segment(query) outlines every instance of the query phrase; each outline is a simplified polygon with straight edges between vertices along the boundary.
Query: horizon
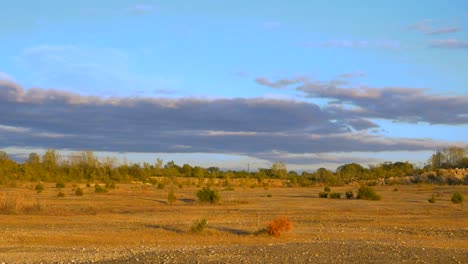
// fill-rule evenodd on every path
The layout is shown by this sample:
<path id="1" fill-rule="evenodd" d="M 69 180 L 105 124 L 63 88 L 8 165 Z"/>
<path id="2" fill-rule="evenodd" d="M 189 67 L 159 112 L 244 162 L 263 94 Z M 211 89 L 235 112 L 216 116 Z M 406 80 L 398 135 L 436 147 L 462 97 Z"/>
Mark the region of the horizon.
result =
<path id="1" fill-rule="evenodd" d="M 159 158 L 179 164 L 227 169 L 252 168 L 269 168 L 273 162 L 284 161 L 291 171 L 312 171 L 322 167 L 332 170 L 345 163 L 357 163 L 363 166 L 385 162 L 407 161 L 420 167 L 436 150 L 455 145 L 468 150 L 468 14 L 468 1 L 426 1 L 423 9 L 418 1 L 359 1 L 334 1 L 325 3 L 266 1 L 220 3 L 206 0 L 195 4 L 182 1 L 81 1 L 77 3 L 47 0 L 36 3 L 17 1 L 4 4 L 4 25 L 0 29 L 0 59 L 0 148 L 16 160 L 25 159 L 30 152 L 44 153 L 49 148 L 64 154 L 88 150 L 98 154 L 138 163 L 147 162 L 152 164 Z"/>

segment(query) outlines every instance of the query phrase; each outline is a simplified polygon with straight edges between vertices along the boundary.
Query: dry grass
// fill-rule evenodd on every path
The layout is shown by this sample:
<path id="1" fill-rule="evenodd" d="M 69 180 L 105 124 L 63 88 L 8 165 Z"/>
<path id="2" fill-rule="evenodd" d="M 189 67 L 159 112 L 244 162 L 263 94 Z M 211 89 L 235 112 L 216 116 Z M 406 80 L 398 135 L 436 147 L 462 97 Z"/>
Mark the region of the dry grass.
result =
<path id="1" fill-rule="evenodd" d="M 147 246 L 162 247 L 243 244 L 297 243 L 323 240 L 356 241 L 378 240 L 387 243 L 404 243 L 409 246 L 430 248 L 435 247 L 468 249 L 468 214 L 466 208 L 450 203 L 451 196 L 455 190 L 465 195 L 468 191 L 468 186 L 398 186 L 399 192 L 393 192 L 394 186 L 373 187 L 384 198 L 380 201 L 370 201 L 351 199 L 319 199 L 318 194 L 323 188 L 293 188 L 271 187 L 268 191 L 261 188 L 238 188 L 234 191 L 223 191 L 222 187 L 218 188 L 221 199 L 218 205 L 206 205 L 197 202 L 196 192 L 200 189 L 195 186 L 189 186 L 177 190 L 177 200 L 169 207 L 167 190 L 161 190 L 154 186 L 134 184 L 118 184 L 117 189 L 104 193 L 95 193 L 94 189 L 78 184 L 84 191 L 84 196 L 76 196 L 71 187 L 63 189 L 65 197 L 57 197 L 57 191 L 52 184 L 44 184 L 44 190 L 40 195 L 29 187 L 0 188 L 0 213 L 4 214 L 0 219 L 0 226 L 9 230 L 1 234 L 0 247 L 22 248 L 40 250 L 45 247 L 73 248 L 98 246 L 124 248 L 143 245 Z M 287 235 L 276 239 L 266 236 L 252 236 L 259 228 L 259 224 L 272 220 L 278 215 L 285 215 L 294 225 L 294 230 Z M 201 234 L 191 232 L 192 224 L 198 219 L 205 219 L 210 223 Z M 433 194 L 438 194 L 437 203 L 431 204 L 426 201 Z M 352 189 L 348 187 L 334 187 L 334 191 L 343 193 Z M 39 205 L 40 213 L 30 213 Z"/>
<path id="2" fill-rule="evenodd" d="M 292 222 L 286 217 L 282 216 L 274 219 L 269 223 L 266 229 L 266 230 L 268 234 L 273 236 L 278 237 L 282 234 L 280 233 L 288 232 L 292 230 Z"/>
<path id="3" fill-rule="evenodd" d="M 11 192 L 7 193 L 0 193 L 0 214 L 26 214 L 37 213 L 44 209 L 44 205 L 40 203 L 38 199 L 34 200 L 29 199 L 25 199 L 24 193 L 20 192 Z"/>

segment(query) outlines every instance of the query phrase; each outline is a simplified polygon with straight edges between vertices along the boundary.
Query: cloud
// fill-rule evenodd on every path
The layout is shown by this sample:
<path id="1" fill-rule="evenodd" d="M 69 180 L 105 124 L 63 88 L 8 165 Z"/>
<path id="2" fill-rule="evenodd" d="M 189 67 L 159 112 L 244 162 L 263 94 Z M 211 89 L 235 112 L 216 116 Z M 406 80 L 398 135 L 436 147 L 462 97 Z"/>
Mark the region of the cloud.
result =
<path id="1" fill-rule="evenodd" d="M 284 88 L 291 85 L 301 83 L 307 80 L 307 78 L 305 77 L 299 77 L 292 79 L 280 79 L 275 81 L 271 81 L 267 78 L 263 77 L 260 77 L 255 80 L 258 84 L 266 86 L 273 88 L 277 88 L 279 89 Z"/>
<path id="2" fill-rule="evenodd" d="M 274 151 L 281 153 L 289 153 L 289 160 L 325 160 L 320 155 L 314 157 L 314 153 L 369 151 L 373 152 L 399 150 L 414 151 L 432 149 L 447 143 L 427 139 L 388 138 L 365 131 L 378 126 L 355 112 L 331 107 L 323 109 L 313 103 L 290 100 L 282 100 L 259 98 L 212 99 L 186 98 L 171 99 L 163 98 L 136 98 L 124 97 L 106 98 L 94 96 L 85 96 L 69 92 L 36 88 L 26 90 L 17 84 L 3 81 L 0 85 L 0 148 L 11 147 L 26 148 L 50 148 L 76 150 L 91 149 L 95 151 L 187 153 L 220 153 L 242 155 L 261 158 Z M 311 153 L 309 157 L 303 157 L 303 153 Z"/>
<path id="3" fill-rule="evenodd" d="M 451 33 L 455 33 L 461 31 L 461 28 L 457 27 L 451 27 L 435 28 L 430 24 L 434 21 L 432 20 L 425 20 L 418 22 L 409 26 L 408 29 L 410 30 L 417 31 L 423 33 L 427 35 L 439 35 Z"/>
<path id="4" fill-rule="evenodd" d="M 325 163 L 344 164 L 351 163 L 353 162 L 363 164 L 373 164 L 382 162 L 381 159 L 362 157 L 358 157 L 350 155 L 343 154 L 323 153 L 291 153 L 275 150 L 270 151 L 272 152 L 263 153 L 259 153 L 258 156 L 260 158 L 271 161 L 282 161 L 288 164 L 308 165 L 313 164 L 321 164 Z"/>
<path id="5" fill-rule="evenodd" d="M 449 27 L 445 28 L 435 29 L 428 32 L 425 34 L 432 35 L 439 35 L 449 33 L 453 33 L 461 31 L 461 29 L 457 27 Z"/>
<path id="6" fill-rule="evenodd" d="M 367 40 L 330 40 L 332 41 L 316 42 L 311 42 L 303 44 L 305 47 L 316 48 L 355 48 L 373 48 L 394 49 L 400 49 L 401 45 L 399 40 L 375 40 L 371 41 Z"/>
<path id="7" fill-rule="evenodd" d="M 468 42 L 466 41 L 460 41 L 456 39 L 447 39 L 443 40 L 435 40 L 430 42 L 429 47 L 434 48 L 453 49 L 467 49 L 468 47 Z"/>
<path id="8" fill-rule="evenodd" d="M 9 75 L 4 72 L 1 72 L 0 70 L 0 81 L 4 81 L 15 82 L 14 78 L 13 77 Z"/>
<path id="9" fill-rule="evenodd" d="M 345 78 L 349 75 L 342 75 L 335 79 L 330 81 L 320 81 L 304 80 L 302 84 L 298 85 L 295 89 L 304 93 L 306 97 L 313 98 L 325 98 L 331 100 L 328 106 L 324 109 L 332 116 L 341 120 L 346 120 L 347 124 L 358 129 L 375 127 L 367 120 L 379 118 L 390 120 L 397 122 L 414 123 L 423 122 L 431 124 L 446 124 L 453 125 L 468 124 L 468 96 L 464 95 L 458 96 L 452 96 L 432 94 L 428 93 L 428 90 L 402 87 L 395 87 L 375 88 L 364 86 L 351 87 L 350 79 Z M 295 83 L 296 79 L 282 79 L 281 83 Z M 428 107 L 438 110 L 428 111 Z M 265 82 L 267 86 L 271 86 L 269 82 Z"/>

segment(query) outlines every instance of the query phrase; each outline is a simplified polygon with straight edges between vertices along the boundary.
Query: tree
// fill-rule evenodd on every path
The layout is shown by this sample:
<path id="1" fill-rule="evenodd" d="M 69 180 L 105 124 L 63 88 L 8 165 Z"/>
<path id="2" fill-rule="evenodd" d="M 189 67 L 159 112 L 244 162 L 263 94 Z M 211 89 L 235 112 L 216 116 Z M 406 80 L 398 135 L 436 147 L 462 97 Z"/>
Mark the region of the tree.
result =
<path id="1" fill-rule="evenodd" d="M 368 178 L 368 170 L 356 163 L 349 163 L 351 164 L 346 164 L 341 166 L 337 168 L 337 174 L 338 178 L 346 183 L 349 183 L 356 180 L 363 180 Z"/>
<path id="2" fill-rule="evenodd" d="M 462 148 L 458 147 L 451 147 L 443 150 L 446 158 L 446 160 L 448 167 L 454 168 L 459 166 L 460 165 L 462 160 L 465 155 L 465 151 Z"/>
<path id="3" fill-rule="evenodd" d="M 286 165 L 285 163 L 281 161 L 282 162 L 276 162 L 272 164 L 271 169 L 272 173 L 274 178 L 283 179 L 285 179 L 287 176 L 287 170 Z"/>

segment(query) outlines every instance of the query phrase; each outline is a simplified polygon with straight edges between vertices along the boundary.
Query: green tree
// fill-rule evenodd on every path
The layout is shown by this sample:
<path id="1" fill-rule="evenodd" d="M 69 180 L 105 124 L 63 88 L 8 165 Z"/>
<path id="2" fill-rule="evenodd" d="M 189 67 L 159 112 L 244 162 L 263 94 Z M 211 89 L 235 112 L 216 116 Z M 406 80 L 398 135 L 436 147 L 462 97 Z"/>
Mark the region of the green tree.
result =
<path id="1" fill-rule="evenodd" d="M 281 162 L 276 162 L 272 164 L 271 168 L 272 176 L 275 178 L 281 179 L 285 179 L 287 176 L 287 170 L 286 165 L 284 162 L 280 161 Z"/>

